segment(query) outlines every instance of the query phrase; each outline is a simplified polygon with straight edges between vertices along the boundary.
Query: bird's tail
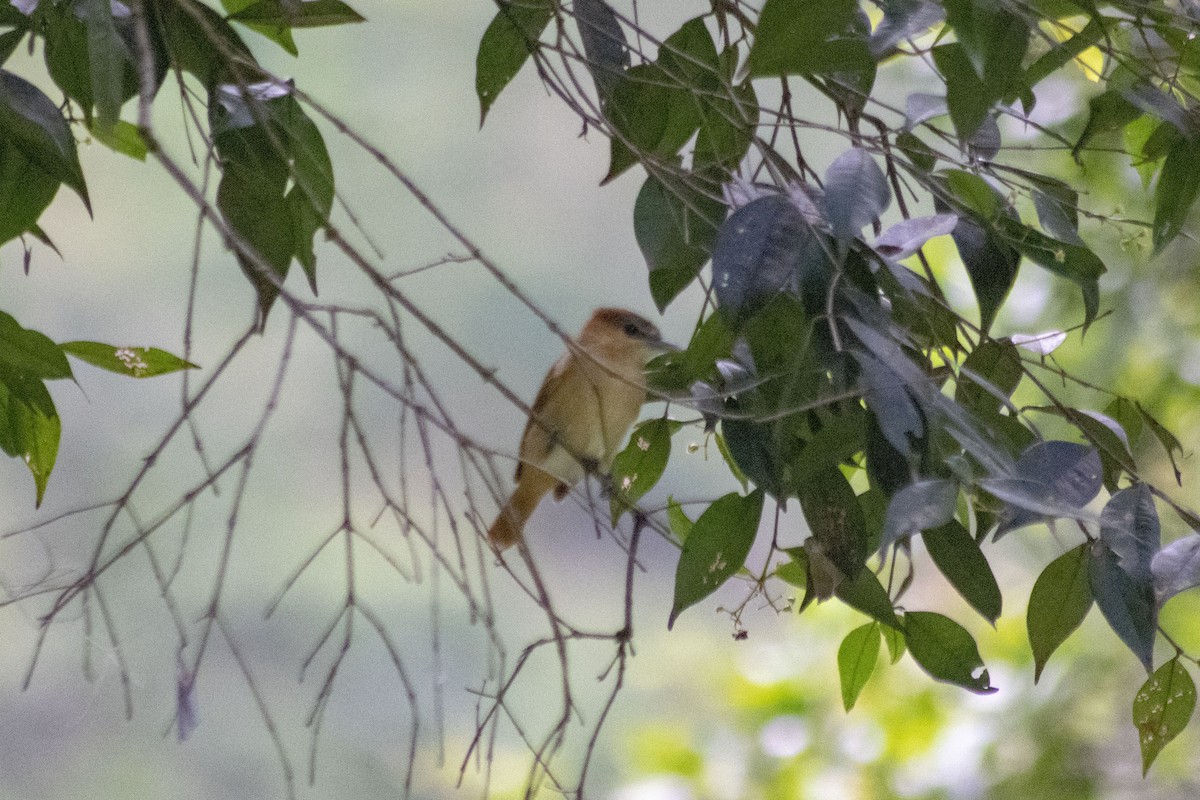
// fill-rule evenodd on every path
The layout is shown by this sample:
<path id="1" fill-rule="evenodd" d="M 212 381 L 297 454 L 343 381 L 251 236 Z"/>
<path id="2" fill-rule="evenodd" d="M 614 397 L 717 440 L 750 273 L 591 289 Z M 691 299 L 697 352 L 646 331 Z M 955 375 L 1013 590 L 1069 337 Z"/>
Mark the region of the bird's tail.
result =
<path id="1" fill-rule="evenodd" d="M 498 550 L 502 550 L 514 544 L 521 536 L 526 522 L 547 492 L 558 484 L 558 479 L 536 468 L 526 467 L 513 493 L 504 505 L 496 519 L 488 531 L 489 540 Z"/>

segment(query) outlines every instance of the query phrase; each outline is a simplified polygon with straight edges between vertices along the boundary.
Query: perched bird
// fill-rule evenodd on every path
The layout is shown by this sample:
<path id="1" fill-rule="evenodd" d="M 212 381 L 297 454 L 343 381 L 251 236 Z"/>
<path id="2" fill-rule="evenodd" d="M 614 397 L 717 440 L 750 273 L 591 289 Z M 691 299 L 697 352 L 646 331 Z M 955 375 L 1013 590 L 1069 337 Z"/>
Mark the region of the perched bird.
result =
<path id="1" fill-rule="evenodd" d="M 657 353 L 676 348 L 663 342 L 657 326 L 635 312 L 614 308 L 597 308 L 580 334 L 548 372 L 531 407 L 532 413 L 521 438 L 515 488 L 487 533 L 491 543 L 500 550 L 512 545 L 521 537 L 525 523 L 545 495 L 551 490 L 559 501 L 589 472 L 607 471 L 646 399 L 644 365 Z"/>

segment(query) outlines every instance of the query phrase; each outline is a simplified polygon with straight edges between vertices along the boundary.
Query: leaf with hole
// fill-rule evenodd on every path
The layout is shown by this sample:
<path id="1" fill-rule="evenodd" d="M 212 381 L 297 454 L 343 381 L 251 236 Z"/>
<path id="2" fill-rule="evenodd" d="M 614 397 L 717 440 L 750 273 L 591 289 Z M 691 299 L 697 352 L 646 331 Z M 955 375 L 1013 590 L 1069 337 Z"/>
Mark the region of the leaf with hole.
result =
<path id="1" fill-rule="evenodd" d="M 1196 688 L 1193 680 L 1181 661 L 1180 656 L 1176 655 L 1155 671 L 1139 690 L 1133 702 L 1132 721 L 1138 732 L 1141 751 L 1144 777 L 1162 749 L 1185 729 L 1194 712 L 1196 704 Z"/>
<path id="2" fill-rule="evenodd" d="M 668 620 L 668 630 L 684 610 L 708 597 L 742 567 L 755 539 L 764 501 L 764 494 L 760 489 L 744 497 L 734 492 L 718 499 L 696 520 L 683 544 L 676 572 L 673 607 Z"/>
<path id="3" fill-rule="evenodd" d="M 998 689 L 990 684 L 990 677 L 973 638 L 962 626 L 945 616 L 934 612 L 910 611 L 904 615 L 904 630 L 907 647 L 917 664 L 935 680 L 953 684 L 978 694 L 992 694 Z"/>

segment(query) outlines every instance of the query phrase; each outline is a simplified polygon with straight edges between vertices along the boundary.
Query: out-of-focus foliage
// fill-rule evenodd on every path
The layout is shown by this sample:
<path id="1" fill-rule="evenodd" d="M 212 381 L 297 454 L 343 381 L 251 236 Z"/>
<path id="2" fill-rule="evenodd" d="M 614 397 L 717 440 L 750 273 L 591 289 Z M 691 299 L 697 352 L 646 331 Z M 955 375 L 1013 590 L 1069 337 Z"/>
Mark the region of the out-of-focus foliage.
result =
<path id="1" fill-rule="evenodd" d="M 477 87 L 484 116 L 527 60 L 535 62 L 542 81 L 612 143 L 607 182 L 640 165 L 646 174 L 632 219 L 647 262 L 650 294 L 662 310 L 696 281 L 705 293 L 689 348 L 655 363 L 651 383 L 660 396 L 694 405 L 742 483 L 781 505 L 799 501 L 811 535 L 800 543 L 776 530 L 766 564 L 806 590 L 799 607 L 834 597 L 873 616 L 878 625 L 851 630 L 841 649 L 843 702 L 850 707 L 872 674 L 863 662 L 884 627 L 899 631 L 915 661 L 933 678 L 984 694 L 994 690 L 972 634 L 941 611 L 909 607 L 904 600 L 916 567 L 908 557 L 913 537 L 922 536 L 937 567 L 980 614 L 995 622 L 1010 591 L 994 574 L 985 544 L 1031 525 L 1055 522 L 1073 532 L 1062 556 L 1043 567 L 1029 605 L 1027 629 L 1037 675 L 1093 606 L 1148 672 L 1181 678 L 1197 656 L 1160 644 L 1158 612 L 1166 597 L 1200 583 L 1193 534 L 1163 549 L 1158 511 L 1172 513 L 1171 528 L 1196 528 L 1200 520 L 1145 470 L 1152 440 L 1175 466 L 1182 445 L 1136 395 L 1096 388 L 1104 381 L 1062 367 L 1053 354 L 1067 340 L 1081 351 L 1108 343 L 1090 332 L 1105 313 L 1100 282 L 1113 249 L 1091 243 L 1113 228 L 1135 242 L 1148 231 L 1154 256 L 1181 249 L 1200 187 L 1200 55 L 1194 34 L 1200 7 L 1192 2 L 936 0 L 769 0 L 759 9 L 722 1 L 675 29 L 655 30 L 600 0 L 568 5 L 502 2 L 478 50 Z M 729 519 L 735 496 L 714 502 L 682 545 L 671 622 L 739 571 L 751 549 L 743 531 L 759 524 L 761 505 L 747 502 L 744 520 Z M 1022 271 L 1038 269 L 1076 289 L 1069 317 L 1042 334 L 1003 336 L 992 332 Z M 948 234 L 974 292 L 974 309 L 952 302 L 925 245 Z M 1137 192 L 1122 171 L 1153 190 L 1146 220 L 1126 218 L 1098 196 Z M 1085 86 L 1075 116 L 1042 125 L 1041 107 L 1066 81 Z M 1191 705 L 1156 723 L 1138 710 L 1138 729 L 1156 724 L 1158 740 L 1142 743 L 1147 768 Z M 815 133 L 842 137 L 842 150 L 824 165 L 808 139 Z M 803 81 L 827 102 L 823 109 L 797 108 L 791 88 Z M 704 524 L 710 513 L 722 517 L 721 534 Z"/>

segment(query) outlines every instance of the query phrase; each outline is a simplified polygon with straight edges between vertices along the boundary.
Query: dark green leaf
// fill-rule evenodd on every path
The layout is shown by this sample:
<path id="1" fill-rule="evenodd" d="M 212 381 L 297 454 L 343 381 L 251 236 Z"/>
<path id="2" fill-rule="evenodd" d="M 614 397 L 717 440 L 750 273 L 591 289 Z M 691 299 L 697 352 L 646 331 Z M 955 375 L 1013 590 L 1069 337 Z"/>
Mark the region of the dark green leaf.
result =
<path id="1" fill-rule="evenodd" d="M 661 312 L 681 291 L 693 282 L 712 252 L 717 230 L 724 218 L 725 208 L 722 202 L 688 182 L 666 184 L 652 175 L 641 188 L 634 209 L 634 231 L 639 247 L 648 265 L 651 294 Z"/>
<path id="2" fill-rule="evenodd" d="M 615 457 L 611 466 L 612 493 L 610 503 L 613 524 L 657 483 L 665 470 L 670 455 L 672 434 L 680 425 L 664 418 L 657 418 L 642 423 L 634 429 L 628 445 Z"/>
<path id="3" fill-rule="evenodd" d="M 1153 648 L 1157 624 L 1157 611 L 1152 584 L 1149 579 L 1136 579 L 1122 568 L 1117 554 L 1104 542 L 1097 541 L 1090 545 L 1090 579 L 1093 597 L 1112 629 L 1131 650 L 1149 673 L 1152 667 Z"/>
<path id="4" fill-rule="evenodd" d="M 989 330 L 999 309 L 1008 295 L 1015 281 L 1020 261 L 1020 253 L 990 229 L 982 226 L 970 219 L 962 216 L 952 232 L 952 236 L 975 293 L 979 305 L 981 326 L 984 331 Z"/>
<path id="5" fill-rule="evenodd" d="M 1011 342 L 989 339 L 980 343 L 962 364 L 955 392 L 955 400 L 981 417 L 988 418 L 996 416 L 1008 402 L 1024 374 L 1019 355 Z"/>
<path id="6" fill-rule="evenodd" d="M 1097 15 L 1092 17 L 1084 29 L 1039 57 L 1025 72 L 1024 80 L 1025 86 L 1032 87 L 1067 64 L 1087 49 L 1101 40 L 1106 32 L 1100 17 Z"/>
<path id="7" fill-rule="evenodd" d="M 1023 255 L 1049 271 L 1074 282 L 1081 287 L 1085 308 L 1084 330 L 1096 317 L 1099 307 L 1098 279 L 1106 270 L 1102 261 L 1087 247 L 1053 239 L 1009 217 L 1001 217 L 1000 222 L 1005 238 Z"/>
<path id="8" fill-rule="evenodd" d="M 1053 652 L 1078 628 L 1093 605 L 1090 577 L 1090 560 L 1087 543 L 1065 553 L 1050 563 L 1037 579 L 1030 594 L 1027 612 L 1027 629 L 1035 663 L 1035 684 L 1039 679 L 1042 671 Z"/>
<path id="9" fill-rule="evenodd" d="M 900 629 L 883 626 L 881 630 L 885 644 L 888 650 L 890 663 L 894 665 L 901 659 L 906 651 L 906 646 L 903 632 Z"/>
<path id="10" fill-rule="evenodd" d="M 83 341 L 72 341 L 61 344 L 62 351 L 94 366 L 129 377 L 144 378 L 157 376 L 181 370 L 198 368 L 198 366 L 159 348 L 133 347 L 117 347 L 99 342 Z"/>
<path id="11" fill-rule="evenodd" d="M 756 77 L 793 74 L 826 74 L 836 72 L 862 72 L 874 68 L 874 60 L 865 38 L 845 35 L 856 25 L 859 8 L 856 0 L 831 0 L 816 4 L 803 0 L 767 0 L 759 16 L 757 35 L 747 61 L 751 74 Z"/>
<path id="12" fill-rule="evenodd" d="M 1155 192 L 1155 215 L 1153 229 L 1154 252 L 1158 253 L 1180 233 L 1200 192 L 1200 140 L 1193 138 L 1182 138 L 1172 146 L 1163 165 Z"/>
<path id="13" fill-rule="evenodd" d="M 0 244 L 18 236 L 36 226 L 37 220 L 53 199 L 60 185 L 60 181 L 30 161 L 16 145 L 0 139 Z"/>
<path id="14" fill-rule="evenodd" d="M 1139 690 L 1133 701 L 1132 719 L 1138 733 L 1142 756 L 1144 777 L 1161 750 L 1185 729 L 1192 716 L 1196 705 L 1196 688 L 1192 678 L 1177 655 L 1157 669 Z"/>
<path id="15" fill-rule="evenodd" d="M 10 315 L 0 311 L 0 367 L 9 372 L 21 373 L 37 379 L 63 379 L 72 377 L 71 369 L 61 348 L 40 332 L 24 328 Z"/>
<path id="16" fill-rule="evenodd" d="M 943 615 L 932 612 L 909 611 L 904 617 L 905 638 L 909 651 L 920 667 L 936 680 L 954 684 L 978 694 L 989 694 L 998 690 L 990 684 L 990 676 L 980 656 L 975 642 L 970 633 L 957 623 Z"/>
<path id="17" fill-rule="evenodd" d="M 0 65 L 6 62 L 19 45 L 22 38 L 26 35 L 27 31 L 22 29 L 15 29 L 0 34 Z"/>
<path id="18" fill-rule="evenodd" d="M 0 450 L 24 461 L 35 481 L 36 505 L 40 505 L 56 459 L 61 433 L 61 423 L 49 394 L 41 380 L 22 374 L 0 370 Z"/>
<path id="19" fill-rule="evenodd" d="M 867 536 L 864 516 L 855 494 L 848 481 L 837 466 L 828 463 L 822 469 L 814 470 L 796 488 L 806 522 L 816 542 L 843 574 L 851 578 L 858 577 L 867 556 Z"/>
<path id="20" fill-rule="evenodd" d="M 1069 244 L 1084 245 L 1078 234 L 1078 193 L 1064 184 L 1044 184 L 1039 188 L 1035 188 L 1032 193 L 1032 197 L 1041 227 L 1051 236 Z"/>
<path id="21" fill-rule="evenodd" d="M 919 481 L 906 486 L 895 493 L 888 506 L 879 548 L 884 549 L 898 540 L 927 530 L 945 525 L 953 520 L 956 509 L 958 486 L 953 480 L 933 479 Z"/>
<path id="22" fill-rule="evenodd" d="M 932 559 L 940 571 L 962 597 L 986 619 L 994 625 L 1002 610 L 1002 597 L 995 577 L 978 544 L 961 523 L 952 520 L 945 525 L 924 531 L 922 539 Z"/>
<path id="23" fill-rule="evenodd" d="M 935 152 L 915 135 L 907 131 L 898 134 L 896 138 L 896 144 L 907 157 L 916 169 L 923 172 L 929 172 L 936 166 L 937 156 Z"/>
<path id="24" fill-rule="evenodd" d="M 879 655 L 881 635 L 878 623 L 872 622 L 853 630 L 845 638 L 839 648 L 837 657 L 844 708 L 849 712 L 853 707 L 858 697 L 874 670 Z"/>
<path id="25" fill-rule="evenodd" d="M 845 604 L 865 614 L 888 627 L 896 628 L 900 626 L 891 601 L 886 590 L 872 571 L 864 568 L 859 570 L 853 577 L 843 578 L 834 590 L 835 596 Z"/>
<path id="26" fill-rule="evenodd" d="M 17 147 L 25 157 L 54 178 L 66 184 L 77 192 L 90 212 L 90 203 L 76 149 L 76 143 L 68 124 L 54 102 L 32 84 L 6 70 L 0 70 L 0 139 L 5 139 L 9 145 Z"/>
<path id="27" fill-rule="evenodd" d="M 987 117 L 997 98 L 988 95 L 984 83 L 976 72 L 962 45 L 958 43 L 938 45 L 932 52 L 934 61 L 946 84 L 946 99 L 951 118 L 960 139 L 967 140 L 977 131 Z"/>
<path id="28" fill-rule="evenodd" d="M 514 0 L 504 2 L 481 38 L 476 60 L 476 91 L 480 104 L 480 121 L 481 127 L 490 108 L 501 92 L 516 75 L 533 51 L 539 38 L 553 16 L 553 8 L 550 0 Z"/>
<path id="29" fill-rule="evenodd" d="M 589 69 L 595 82 L 602 102 L 606 102 L 615 84 L 630 63 L 630 54 L 624 33 L 611 7 L 603 0 L 575 0 L 573 7 Z"/>
<path id="30" fill-rule="evenodd" d="M 1166 452 L 1171 462 L 1177 482 L 1182 486 L 1181 473 L 1176 460 L 1176 455 L 1183 456 L 1183 449 L 1178 439 L 1165 427 L 1160 423 L 1139 403 L 1135 403 L 1137 408 L 1146 424 L 1147 424 Z"/>
<path id="31" fill-rule="evenodd" d="M 230 19 L 240 22 L 283 28 L 298 28 L 327 26 L 363 22 L 364 18 L 341 0 L 303 0 L 296 2 L 289 0 L 260 0 L 229 16 Z"/>
<path id="32" fill-rule="evenodd" d="M 719 308 L 732 320 L 744 320 L 780 293 L 798 290 L 806 242 L 814 240 L 815 235 L 795 205 L 785 196 L 772 194 L 755 200 L 735 211 L 722 225 L 718 232 L 713 254 L 713 279 Z"/>
<path id="33" fill-rule="evenodd" d="M 1079 154 L 1093 137 L 1102 133 L 1122 128 L 1140 117 L 1140 110 L 1123 97 L 1119 91 L 1111 89 L 1089 100 L 1089 119 L 1072 152 L 1073 156 L 1078 160 Z"/>
<path id="34" fill-rule="evenodd" d="M 118 120 L 121 106 L 126 98 L 124 87 L 130 56 L 125 44 L 118 32 L 112 13 L 110 0 L 77 0 L 75 6 L 80 12 L 87 31 L 87 49 L 91 84 L 97 112 L 96 125 L 102 129 L 111 130 Z"/>
<path id="35" fill-rule="evenodd" d="M 886 177 L 874 159 L 862 148 L 852 148 L 836 158 L 827 170 L 824 190 L 825 208 L 835 236 L 841 240 L 848 240 L 859 235 L 863 227 L 875 223 L 889 204 L 891 196 Z"/>
<path id="36" fill-rule="evenodd" d="M 683 545 L 676 573 L 673 607 L 668 622 L 669 630 L 682 611 L 706 598 L 730 577 L 741 569 L 755 539 L 764 501 L 762 490 L 756 490 L 746 497 L 733 492 L 715 501 L 695 522 Z"/>

